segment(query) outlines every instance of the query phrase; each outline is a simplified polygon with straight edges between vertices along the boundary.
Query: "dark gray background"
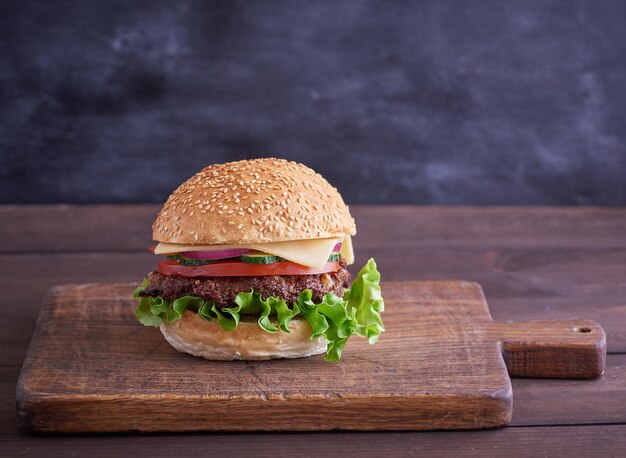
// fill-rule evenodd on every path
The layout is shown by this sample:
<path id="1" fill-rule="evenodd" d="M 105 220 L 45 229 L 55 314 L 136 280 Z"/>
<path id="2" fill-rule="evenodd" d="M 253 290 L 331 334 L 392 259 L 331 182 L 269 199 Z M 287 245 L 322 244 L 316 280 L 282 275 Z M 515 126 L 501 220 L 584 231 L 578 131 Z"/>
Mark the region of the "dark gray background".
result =
<path id="1" fill-rule="evenodd" d="M 0 22 L 0 160 L 0 203 L 60 202 L 161 202 L 181 182 L 209 163 L 270 154 L 304 162 L 326 176 L 351 203 L 626 205 L 626 1 L 301 1 L 20 1 L 1 1 Z"/>

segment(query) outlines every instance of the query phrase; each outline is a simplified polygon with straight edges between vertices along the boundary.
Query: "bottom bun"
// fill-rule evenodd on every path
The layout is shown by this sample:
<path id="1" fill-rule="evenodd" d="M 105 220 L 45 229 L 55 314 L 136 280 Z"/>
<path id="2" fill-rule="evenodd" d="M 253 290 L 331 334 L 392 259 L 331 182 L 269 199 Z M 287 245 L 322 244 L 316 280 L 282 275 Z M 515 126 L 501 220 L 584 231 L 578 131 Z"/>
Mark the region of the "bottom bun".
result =
<path id="1" fill-rule="evenodd" d="M 289 334 L 280 330 L 275 333 L 269 333 L 260 328 L 256 321 L 247 321 L 241 320 L 237 328 L 232 331 L 225 331 L 219 325 L 217 320 L 207 321 L 195 313 L 186 310 L 180 320 L 172 323 L 164 323 L 160 325 L 160 330 L 169 344 L 179 351 L 210 360 L 264 360 L 282 358 L 296 358 L 317 355 L 326 352 L 327 345 L 323 337 L 311 340 L 312 329 L 306 320 L 295 318 L 289 323 Z"/>

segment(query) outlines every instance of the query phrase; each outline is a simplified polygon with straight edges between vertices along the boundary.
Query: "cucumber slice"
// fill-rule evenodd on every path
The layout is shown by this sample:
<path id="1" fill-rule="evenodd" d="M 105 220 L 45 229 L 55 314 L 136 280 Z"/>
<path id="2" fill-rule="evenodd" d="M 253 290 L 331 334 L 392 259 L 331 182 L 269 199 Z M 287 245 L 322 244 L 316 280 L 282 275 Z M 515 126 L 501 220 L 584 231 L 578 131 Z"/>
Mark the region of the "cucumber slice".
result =
<path id="1" fill-rule="evenodd" d="M 179 261 L 181 265 L 188 266 L 196 266 L 210 264 L 216 262 L 216 260 L 206 260 L 194 259 L 186 258 L 180 255 L 168 255 L 167 258 L 168 260 Z"/>
<path id="2" fill-rule="evenodd" d="M 262 253 L 256 253 L 252 254 L 248 254 L 240 256 L 239 258 L 242 262 L 250 264 L 269 264 L 286 261 L 285 259 L 280 257 L 268 254 Z M 327 261 L 328 262 L 335 262 L 339 261 L 340 257 L 340 253 L 336 252 L 332 252 Z"/>
<path id="3" fill-rule="evenodd" d="M 258 253 L 256 254 L 248 254 L 240 256 L 239 258 L 243 263 L 254 264 L 269 264 L 284 261 L 284 259 L 279 257 L 263 253 Z"/>

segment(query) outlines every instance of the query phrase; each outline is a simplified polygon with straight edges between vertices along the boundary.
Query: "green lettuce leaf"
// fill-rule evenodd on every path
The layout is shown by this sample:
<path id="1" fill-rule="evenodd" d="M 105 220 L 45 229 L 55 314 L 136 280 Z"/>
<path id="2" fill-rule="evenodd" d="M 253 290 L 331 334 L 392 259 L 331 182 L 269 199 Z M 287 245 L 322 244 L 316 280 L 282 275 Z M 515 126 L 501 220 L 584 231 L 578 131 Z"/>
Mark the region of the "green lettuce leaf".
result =
<path id="1" fill-rule="evenodd" d="M 278 330 L 271 322 L 269 318 L 272 308 L 269 300 L 264 301 L 260 295 L 253 291 L 248 292 L 243 292 L 238 294 L 235 298 L 235 303 L 240 306 L 242 311 L 247 314 L 259 314 L 258 323 L 261 328 L 268 332 L 273 333 L 277 332 Z M 276 298 L 267 298 L 270 299 L 278 299 Z"/>
<path id="2" fill-rule="evenodd" d="M 172 308 L 182 317 L 184 311 L 188 309 L 195 312 L 199 312 L 200 308 L 204 305 L 205 301 L 201 298 L 194 296 L 184 296 L 174 300 L 172 303 Z"/>
<path id="3" fill-rule="evenodd" d="M 151 305 L 151 298 L 145 297 L 141 299 L 139 304 L 135 311 L 135 315 L 138 320 L 145 326 L 152 326 L 156 327 L 161 326 L 162 320 L 159 316 L 155 316 L 152 312 Z"/>
<path id="4" fill-rule="evenodd" d="M 142 297 L 134 315 L 145 326 L 160 326 L 164 321 L 171 323 L 180 319 L 186 310 L 193 311 L 207 321 L 217 319 L 219 324 L 224 330 L 231 331 L 237 328 L 242 314 L 257 316 L 258 325 L 267 332 L 274 333 L 279 331 L 289 332 L 289 322 L 299 315 L 310 323 L 313 332 L 311 339 L 323 337 L 327 343 L 326 361 L 338 361 L 348 339 L 355 334 L 367 338 L 370 344 L 375 343 L 384 329 L 381 314 L 384 310 L 384 302 L 381 294 L 380 277 L 375 261 L 371 258 L 356 277 L 350 289 L 346 289 L 343 299 L 332 292 L 327 294 L 318 305 L 313 302 L 311 289 L 302 291 L 294 304 L 288 305 L 283 299 L 276 297 L 262 298 L 260 294 L 254 291 L 239 293 L 235 298 L 235 306 L 219 309 L 214 302 L 194 296 L 184 296 L 171 301 L 158 297 Z M 140 292 L 150 284 L 146 278 L 135 291 L 132 297 L 139 297 Z"/>
<path id="5" fill-rule="evenodd" d="M 355 331 L 358 325 L 355 316 L 355 310 L 347 307 L 348 303 L 333 293 L 330 293 L 325 296 L 320 304 L 316 305 L 311 300 L 311 290 L 305 290 L 300 295 L 298 299 L 298 303 L 305 319 L 307 319 L 313 330 L 313 334 L 312 338 L 323 336 L 327 343 L 327 352 L 324 360 L 331 362 L 338 361 L 347 340 Z"/>
<path id="6" fill-rule="evenodd" d="M 149 279 L 145 278 L 144 279 L 140 286 L 137 287 L 134 291 L 132 296 L 133 298 L 137 298 L 141 297 L 140 294 L 145 288 L 149 286 L 150 282 Z"/>
<path id="7" fill-rule="evenodd" d="M 346 289 L 343 299 L 348 301 L 350 307 L 356 310 L 356 319 L 358 323 L 356 330 L 356 334 L 367 338 L 370 344 L 374 343 L 378 340 L 380 333 L 384 331 L 384 326 L 381 318 L 381 314 L 384 310 L 384 303 L 381 292 L 380 284 L 380 274 L 377 269 L 375 261 L 371 258 L 358 274 L 350 289 Z"/>
<path id="8" fill-rule="evenodd" d="M 231 307 L 219 309 L 217 305 L 213 303 L 211 310 L 216 316 L 219 324 L 221 328 L 227 331 L 232 331 L 238 326 L 240 318 L 239 312 L 241 308 L 240 306 Z"/>

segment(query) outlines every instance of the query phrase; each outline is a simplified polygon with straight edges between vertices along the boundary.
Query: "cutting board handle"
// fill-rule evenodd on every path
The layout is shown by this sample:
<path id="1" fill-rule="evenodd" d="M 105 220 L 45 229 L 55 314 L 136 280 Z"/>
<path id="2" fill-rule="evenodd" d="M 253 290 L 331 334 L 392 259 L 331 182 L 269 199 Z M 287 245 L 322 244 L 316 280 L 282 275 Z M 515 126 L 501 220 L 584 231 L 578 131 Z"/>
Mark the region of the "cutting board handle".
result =
<path id="1" fill-rule="evenodd" d="M 571 320 L 494 323 L 494 329 L 499 335 L 503 355 L 510 377 L 569 378 L 596 378 L 604 372 L 606 357 L 606 337 L 603 328 L 595 321 L 575 319 Z"/>

